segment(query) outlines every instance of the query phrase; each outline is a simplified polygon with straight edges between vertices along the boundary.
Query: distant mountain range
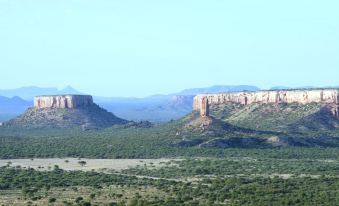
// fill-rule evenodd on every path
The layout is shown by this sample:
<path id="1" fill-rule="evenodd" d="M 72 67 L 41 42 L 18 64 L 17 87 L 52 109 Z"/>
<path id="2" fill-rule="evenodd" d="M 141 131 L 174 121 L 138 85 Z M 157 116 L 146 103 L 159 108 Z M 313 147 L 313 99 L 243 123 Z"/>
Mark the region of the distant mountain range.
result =
<path id="1" fill-rule="evenodd" d="M 257 91 L 261 89 L 255 86 L 245 85 L 217 85 L 215 86 L 204 88 L 196 88 L 183 90 L 182 92 L 177 93 L 177 95 L 194 95 L 208 93 L 216 93 L 229 92 L 248 91 Z"/>
<path id="2" fill-rule="evenodd" d="M 34 103 L 30 102 L 32 101 L 26 101 L 19 97 L 13 97 L 11 98 L 0 96 L 0 122 L 3 121 L 10 119 L 18 115 L 23 112 Z"/>
<path id="3" fill-rule="evenodd" d="M 15 96 L 22 98 L 22 99 L 32 101 L 35 96 L 44 95 L 48 95 L 67 94 L 83 94 L 70 86 L 68 86 L 62 90 L 58 90 L 58 89 L 53 87 L 47 88 L 42 88 L 34 86 L 30 86 L 28 87 L 23 87 L 15 89 L 1 90 L 0 91 L 0 96 L 9 97 L 7 98 L 17 97 Z"/>
<path id="4" fill-rule="evenodd" d="M 233 92 L 236 91 L 255 91 L 260 89 L 258 87 L 245 85 L 221 85 L 205 88 L 197 88 L 189 89 L 176 93 L 165 95 L 155 95 L 143 98 L 130 98 L 108 97 L 104 97 L 94 96 L 94 101 L 101 106 L 120 117 L 129 120 L 139 121 L 146 120 L 154 122 L 161 122 L 179 118 L 192 111 L 192 105 L 194 96 L 201 93 Z M 50 88 L 42 88 L 34 86 L 29 87 L 24 87 L 16 89 L 4 90 L 0 90 L 0 96 L 6 97 L 6 103 L 0 102 L 0 121 L 7 120 L 16 116 L 32 105 L 32 103 L 34 96 L 45 95 L 70 94 L 85 94 L 69 86 L 61 90 L 52 87 Z M 8 105 L 6 107 L 1 105 Z M 9 110 L 9 105 L 11 105 Z"/>
<path id="5" fill-rule="evenodd" d="M 130 120 L 139 121 L 146 120 L 154 122 L 162 122 L 176 119 L 180 118 L 185 115 L 192 111 L 193 99 L 195 95 L 202 93 L 234 92 L 237 91 L 256 91 L 260 89 L 254 86 L 242 85 L 220 85 L 204 88 L 196 88 L 184 90 L 180 92 L 166 95 L 155 95 L 143 98 L 114 98 L 94 97 L 95 102 L 96 102 L 101 106 L 112 112 L 118 116 L 125 119 Z"/>
<path id="6" fill-rule="evenodd" d="M 155 95 L 143 98 L 106 97 L 94 96 L 94 100 L 97 104 L 120 117 L 124 119 L 138 121 L 147 120 L 153 122 L 162 122 L 180 118 L 192 111 L 193 98 L 196 94 L 247 91 L 257 91 L 261 89 L 257 87 L 249 85 L 218 85 L 213 87 L 187 89 L 180 92 L 166 95 Z M 48 88 L 42 88 L 34 86 L 29 87 L 24 87 L 16 89 L 0 90 L 0 122 L 8 120 L 18 115 L 33 105 L 33 100 L 34 96 L 45 95 L 70 94 L 86 94 L 81 92 L 80 92 L 70 86 L 60 90 L 54 87 Z M 289 87 L 279 86 L 277 87 L 271 87 L 272 90 L 289 89 Z"/>

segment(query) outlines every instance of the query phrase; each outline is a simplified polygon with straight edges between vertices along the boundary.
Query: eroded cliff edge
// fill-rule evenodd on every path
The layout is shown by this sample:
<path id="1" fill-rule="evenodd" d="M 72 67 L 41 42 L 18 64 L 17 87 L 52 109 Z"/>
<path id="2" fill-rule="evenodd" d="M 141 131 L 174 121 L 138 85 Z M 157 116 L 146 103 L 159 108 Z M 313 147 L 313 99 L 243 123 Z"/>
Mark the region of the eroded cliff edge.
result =
<path id="1" fill-rule="evenodd" d="M 21 115 L 5 123 L 5 127 L 12 127 L 36 129 L 45 128 L 67 128 L 80 127 L 85 130 L 90 129 L 94 129 L 108 127 L 115 125 L 125 124 L 129 121 L 120 118 L 102 108 L 93 102 L 92 96 L 88 95 L 51 95 L 49 96 L 37 96 L 34 100 L 34 107 L 28 109 Z"/>
<path id="2" fill-rule="evenodd" d="M 92 96 L 88 95 L 52 95 L 50 96 L 38 96 L 34 98 L 34 107 L 39 109 L 46 108 L 77 108 L 89 106 L 94 104 Z"/>
<path id="3" fill-rule="evenodd" d="M 193 109 L 200 112 L 201 116 L 205 116 L 209 114 L 208 110 L 210 105 L 215 105 L 231 103 L 237 103 L 243 105 L 249 105 L 254 103 L 265 104 L 272 104 L 295 103 L 304 104 L 315 103 L 319 103 L 326 104 L 330 109 L 333 115 L 337 118 L 339 118 L 338 110 L 339 104 L 339 90 L 335 89 L 318 89 L 316 90 L 292 90 L 270 91 L 246 92 L 227 93 L 213 94 L 204 94 L 198 95 L 194 98 Z"/>

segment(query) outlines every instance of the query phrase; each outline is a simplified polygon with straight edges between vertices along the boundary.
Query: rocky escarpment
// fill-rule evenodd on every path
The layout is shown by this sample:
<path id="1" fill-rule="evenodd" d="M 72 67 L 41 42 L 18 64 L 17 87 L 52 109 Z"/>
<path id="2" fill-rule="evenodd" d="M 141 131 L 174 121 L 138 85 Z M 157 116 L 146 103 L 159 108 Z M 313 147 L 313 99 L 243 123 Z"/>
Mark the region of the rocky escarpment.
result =
<path id="1" fill-rule="evenodd" d="M 204 94 L 195 96 L 193 106 L 195 111 L 183 118 L 177 132 L 179 146 L 214 147 L 224 148 L 231 147 L 252 147 L 299 146 L 329 146 L 338 145 L 339 128 L 338 103 L 339 92 L 335 89 L 319 89 L 317 90 L 293 90 L 271 91 L 247 92 L 212 94 Z"/>
<path id="2" fill-rule="evenodd" d="M 80 127 L 85 130 L 89 129 L 98 128 L 109 127 L 116 124 L 124 124 L 129 122 L 119 118 L 94 103 L 92 97 L 88 95 L 59 95 L 57 96 L 40 96 L 35 98 L 34 107 L 28 109 L 28 110 L 18 117 L 5 123 L 5 126 L 9 127 L 32 128 L 65 128 Z"/>
<path id="3" fill-rule="evenodd" d="M 194 99 L 193 107 L 195 111 L 200 111 L 201 116 L 206 116 L 206 112 L 210 105 L 220 105 L 230 103 L 235 103 L 243 105 L 248 105 L 256 103 L 259 104 L 272 104 L 295 103 L 302 104 L 319 103 L 328 105 L 332 114 L 337 118 L 339 118 L 338 108 L 339 102 L 339 91 L 335 89 L 320 89 L 316 90 L 294 90 L 286 91 L 288 90 L 278 91 L 269 91 L 247 92 L 226 93 L 214 94 L 207 94 L 197 95 Z"/>
<path id="4" fill-rule="evenodd" d="M 46 108 L 77 108 L 89 106 L 94 104 L 92 96 L 88 95 L 54 95 L 52 96 L 38 96 L 34 98 L 34 107 L 39 109 Z"/>

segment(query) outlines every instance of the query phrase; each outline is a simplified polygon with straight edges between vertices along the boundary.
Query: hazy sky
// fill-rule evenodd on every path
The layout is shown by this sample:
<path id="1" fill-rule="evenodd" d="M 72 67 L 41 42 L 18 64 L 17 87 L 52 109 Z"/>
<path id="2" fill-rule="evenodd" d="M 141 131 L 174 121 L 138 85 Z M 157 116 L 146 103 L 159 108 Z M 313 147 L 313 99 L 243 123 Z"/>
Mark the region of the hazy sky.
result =
<path id="1" fill-rule="evenodd" d="M 248 84 L 266 88 L 277 85 L 294 86 L 315 85 L 313 86 L 339 85 L 339 0 L 333 0 L 165 0 L 8 0 L 0 0 L 0 88 L 5 89 L 33 85 L 44 87 L 56 86 L 60 88 L 71 85 L 81 91 L 104 96 L 144 96 L 157 93 L 169 93 L 192 87 L 202 87 L 221 84 Z"/>

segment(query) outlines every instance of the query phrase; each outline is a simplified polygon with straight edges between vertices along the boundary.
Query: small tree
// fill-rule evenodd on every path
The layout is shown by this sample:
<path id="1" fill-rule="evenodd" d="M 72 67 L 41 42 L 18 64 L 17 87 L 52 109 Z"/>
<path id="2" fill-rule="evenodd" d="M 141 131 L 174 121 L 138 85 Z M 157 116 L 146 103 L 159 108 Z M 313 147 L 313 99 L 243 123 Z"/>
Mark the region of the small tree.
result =
<path id="1" fill-rule="evenodd" d="M 82 166 L 84 166 L 88 163 L 85 161 L 80 161 L 78 163 Z"/>
<path id="2" fill-rule="evenodd" d="M 90 199 L 94 199 L 96 195 L 97 194 L 92 193 L 91 195 L 90 193 Z"/>
<path id="3" fill-rule="evenodd" d="M 77 197 L 75 200 L 76 203 L 80 203 L 83 199 L 83 197 Z"/>
<path id="4" fill-rule="evenodd" d="M 89 202 L 84 202 L 80 205 L 85 206 L 91 206 L 91 203 Z"/>

